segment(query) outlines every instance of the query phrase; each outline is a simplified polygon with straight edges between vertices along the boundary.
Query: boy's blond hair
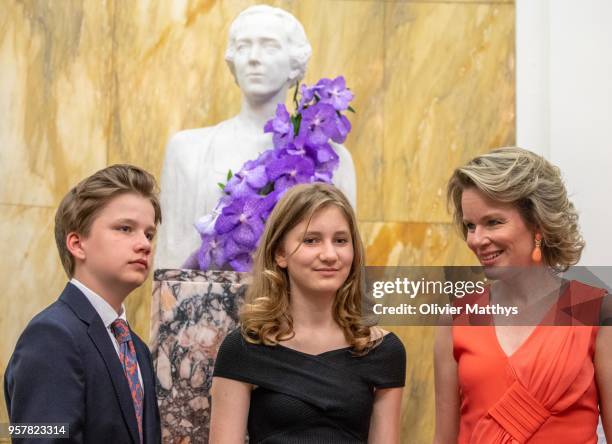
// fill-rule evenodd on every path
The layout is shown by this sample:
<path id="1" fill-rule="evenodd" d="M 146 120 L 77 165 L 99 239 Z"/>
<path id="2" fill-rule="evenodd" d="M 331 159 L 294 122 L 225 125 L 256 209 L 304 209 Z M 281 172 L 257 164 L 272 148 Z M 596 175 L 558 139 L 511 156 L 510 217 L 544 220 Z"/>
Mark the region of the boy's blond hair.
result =
<path id="1" fill-rule="evenodd" d="M 88 235 L 94 220 L 98 213 L 110 200 L 118 195 L 126 193 L 136 193 L 149 200 L 154 208 L 156 225 L 161 223 L 161 209 L 158 197 L 158 188 L 156 180 L 150 173 L 136 166 L 125 164 L 117 164 L 105 168 L 86 178 L 70 190 L 62 200 L 55 215 L 55 239 L 62 264 L 69 278 L 74 277 L 75 261 L 66 244 L 68 234 L 74 232 L 84 236 Z"/>

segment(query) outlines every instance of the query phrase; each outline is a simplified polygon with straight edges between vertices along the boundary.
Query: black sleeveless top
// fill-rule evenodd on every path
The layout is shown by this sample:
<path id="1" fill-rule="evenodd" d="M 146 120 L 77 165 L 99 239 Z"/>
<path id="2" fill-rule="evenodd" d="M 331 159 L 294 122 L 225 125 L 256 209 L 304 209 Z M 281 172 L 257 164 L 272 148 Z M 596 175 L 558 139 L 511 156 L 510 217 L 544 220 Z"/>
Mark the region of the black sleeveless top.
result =
<path id="1" fill-rule="evenodd" d="M 317 355 L 306 354 L 280 345 L 272 346 L 250 344 L 243 339 L 239 330 L 235 330 L 226 337 L 220 348 L 215 365 L 214 376 L 246 382 L 257 386 L 251 394 L 248 422 L 248 431 L 251 444 L 261 443 L 272 444 L 332 443 L 337 444 L 367 442 L 375 388 L 403 387 L 405 382 L 406 359 L 404 346 L 396 335 L 390 333 L 384 336 L 380 344 L 364 356 L 354 356 L 349 348 L 334 350 Z"/>

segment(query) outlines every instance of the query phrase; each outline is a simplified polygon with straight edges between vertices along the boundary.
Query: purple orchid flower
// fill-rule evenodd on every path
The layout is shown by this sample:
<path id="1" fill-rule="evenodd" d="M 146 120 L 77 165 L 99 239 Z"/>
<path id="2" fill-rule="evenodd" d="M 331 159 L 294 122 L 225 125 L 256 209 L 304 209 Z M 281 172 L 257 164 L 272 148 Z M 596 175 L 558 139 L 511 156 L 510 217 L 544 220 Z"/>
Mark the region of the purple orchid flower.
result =
<path id="1" fill-rule="evenodd" d="M 201 237 L 207 235 L 211 235 L 215 233 L 214 228 L 215 222 L 219 213 L 216 208 L 213 212 L 202 217 L 195 223 L 195 227 Z"/>
<path id="2" fill-rule="evenodd" d="M 233 176 L 228 182 L 224 189 L 226 193 L 238 198 L 256 194 L 258 190 L 267 184 L 269 180 L 266 173 L 265 164 L 258 160 L 246 162 L 240 171 Z"/>
<path id="3" fill-rule="evenodd" d="M 301 85 L 300 92 L 301 98 L 298 107 L 298 113 L 302 111 L 306 107 L 310 105 L 313 100 L 320 87 L 319 85 L 314 85 L 310 87 L 305 85 Z"/>
<path id="4" fill-rule="evenodd" d="M 315 180 L 330 183 L 334 172 L 338 168 L 339 162 L 339 158 L 335 150 L 327 143 L 326 144 L 311 148 L 308 149 L 310 156 L 316 159 Z"/>
<path id="5" fill-rule="evenodd" d="M 321 99 L 321 103 L 326 103 L 331 105 L 337 111 L 343 111 L 347 109 L 351 100 L 352 100 L 354 96 L 350 90 L 346 88 L 345 80 L 343 76 L 340 76 L 332 80 L 325 78 L 320 80 L 316 85 L 320 87 L 318 91 Z"/>
<path id="6" fill-rule="evenodd" d="M 197 254 L 197 258 L 198 264 L 201 270 L 207 270 L 213 268 L 220 268 L 225 261 L 224 252 L 224 246 L 221 237 L 215 234 L 211 235 L 206 235 L 202 236 L 202 244 L 200 249 Z"/>
<path id="7" fill-rule="evenodd" d="M 229 237 L 238 244 L 254 249 L 257 242 L 264 229 L 264 225 L 260 213 L 262 210 L 262 200 L 261 196 L 254 196 L 245 198 L 238 198 L 223 209 L 215 224 L 215 231 L 220 234 L 230 233 Z"/>
<path id="8" fill-rule="evenodd" d="M 252 258 L 251 254 L 253 249 L 237 243 L 230 238 L 229 238 L 225 246 L 226 261 L 235 271 L 246 272 L 252 268 Z"/>
<path id="9" fill-rule="evenodd" d="M 288 155 L 271 163 L 268 168 L 268 173 L 270 177 L 275 183 L 274 190 L 279 191 L 285 190 L 299 183 L 307 183 L 311 181 L 311 178 L 314 173 L 315 167 L 313 160 L 307 157 Z"/>
<path id="10" fill-rule="evenodd" d="M 336 133 L 335 125 L 336 117 L 336 113 L 333 107 L 327 104 L 318 103 L 305 109 L 302 114 L 299 136 L 305 139 L 305 144 L 312 146 L 316 146 L 326 143 L 330 137 Z"/>
<path id="11" fill-rule="evenodd" d="M 304 156 L 306 154 L 306 150 L 304 144 L 305 140 L 304 136 L 300 139 L 299 137 L 294 140 L 294 142 L 288 145 L 282 153 L 281 151 L 281 156 L 286 153 L 290 155 L 300 156 Z"/>
<path id="12" fill-rule="evenodd" d="M 273 133 L 273 144 L 277 149 L 281 149 L 287 146 L 293 138 L 294 134 L 293 124 L 292 124 L 290 115 L 284 104 L 278 104 L 275 117 L 267 122 L 264 127 L 264 132 L 269 132 Z"/>
<path id="13" fill-rule="evenodd" d="M 346 139 L 347 136 L 351 129 L 351 125 L 349 120 L 343 115 L 337 112 L 336 116 L 335 129 L 335 133 L 330 136 L 333 141 L 337 143 L 343 143 Z"/>
<path id="14" fill-rule="evenodd" d="M 328 142 L 314 147 L 309 147 L 307 151 L 308 155 L 315 160 L 317 165 L 326 163 L 332 160 L 337 160 L 338 158 L 337 154 Z"/>
<path id="15" fill-rule="evenodd" d="M 233 258 L 228 261 L 229 265 L 236 271 L 241 272 L 250 272 L 253 266 L 253 262 L 252 257 L 250 253 L 243 253 Z"/>

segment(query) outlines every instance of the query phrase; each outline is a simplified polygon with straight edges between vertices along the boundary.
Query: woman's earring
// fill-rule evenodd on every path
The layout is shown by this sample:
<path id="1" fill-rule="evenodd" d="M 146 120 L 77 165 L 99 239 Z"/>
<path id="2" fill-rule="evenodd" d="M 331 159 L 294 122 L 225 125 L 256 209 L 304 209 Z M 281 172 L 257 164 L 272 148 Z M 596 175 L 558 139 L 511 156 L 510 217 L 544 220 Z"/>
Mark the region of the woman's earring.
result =
<path id="1" fill-rule="evenodd" d="M 542 240 L 542 236 L 540 233 L 536 233 L 535 236 L 535 244 L 531 257 L 533 262 L 536 263 L 540 263 L 542 260 L 542 253 L 541 248 Z"/>

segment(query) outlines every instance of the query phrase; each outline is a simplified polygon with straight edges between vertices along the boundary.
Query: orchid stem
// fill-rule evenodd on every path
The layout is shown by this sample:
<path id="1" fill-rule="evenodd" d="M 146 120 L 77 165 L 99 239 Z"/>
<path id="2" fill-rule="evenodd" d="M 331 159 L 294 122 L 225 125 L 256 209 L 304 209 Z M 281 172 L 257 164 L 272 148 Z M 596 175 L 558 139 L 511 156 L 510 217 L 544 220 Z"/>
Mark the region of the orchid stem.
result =
<path id="1" fill-rule="evenodd" d="M 297 99 L 299 84 L 299 82 L 296 82 L 294 90 L 293 99 L 294 105 L 296 109 L 296 111 L 299 105 Z"/>

